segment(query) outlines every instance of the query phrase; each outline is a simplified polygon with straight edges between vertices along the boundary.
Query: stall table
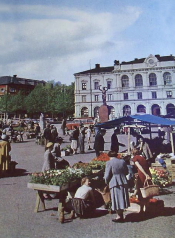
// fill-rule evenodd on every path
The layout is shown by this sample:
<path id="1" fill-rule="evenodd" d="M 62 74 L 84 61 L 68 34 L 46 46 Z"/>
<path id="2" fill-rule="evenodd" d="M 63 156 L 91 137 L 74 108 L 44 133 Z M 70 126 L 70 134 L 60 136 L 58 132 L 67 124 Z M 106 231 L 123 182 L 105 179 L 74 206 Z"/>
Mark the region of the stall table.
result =
<path id="1" fill-rule="evenodd" d="M 59 197 L 58 211 L 59 221 L 62 223 L 64 223 L 64 212 L 65 200 L 67 195 L 67 191 L 78 184 L 78 181 L 74 181 L 70 183 L 62 186 L 47 185 L 43 184 L 29 183 L 27 185 L 28 188 L 33 189 L 37 191 L 36 203 L 35 207 L 34 212 L 38 212 L 40 205 L 40 203 L 43 210 L 45 210 L 46 209 L 45 204 L 45 200 L 43 194 L 44 193 L 57 193 Z"/>

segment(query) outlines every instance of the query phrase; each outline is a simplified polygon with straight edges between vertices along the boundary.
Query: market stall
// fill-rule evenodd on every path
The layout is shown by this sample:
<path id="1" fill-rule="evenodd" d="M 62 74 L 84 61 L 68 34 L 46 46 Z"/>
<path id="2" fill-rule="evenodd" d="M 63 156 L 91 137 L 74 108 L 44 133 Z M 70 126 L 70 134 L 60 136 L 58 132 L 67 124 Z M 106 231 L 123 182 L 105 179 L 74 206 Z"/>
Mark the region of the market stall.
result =
<path id="1" fill-rule="evenodd" d="M 164 118 L 148 114 L 143 114 L 145 115 L 132 115 L 125 117 L 123 117 L 109 121 L 102 123 L 97 124 L 99 125 L 95 125 L 100 128 L 109 129 L 122 126 L 141 125 L 145 126 L 149 128 L 150 135 L 150 139 L 152 139 L 152 134 L 151 127 L 152 125 L 156 125 L 168 127 L 172 127 L 175 126 L 175 121 L 174 121 Z M 173 137 L 174 130 L 170 134 L 172 152 L 175 153 Z"/>

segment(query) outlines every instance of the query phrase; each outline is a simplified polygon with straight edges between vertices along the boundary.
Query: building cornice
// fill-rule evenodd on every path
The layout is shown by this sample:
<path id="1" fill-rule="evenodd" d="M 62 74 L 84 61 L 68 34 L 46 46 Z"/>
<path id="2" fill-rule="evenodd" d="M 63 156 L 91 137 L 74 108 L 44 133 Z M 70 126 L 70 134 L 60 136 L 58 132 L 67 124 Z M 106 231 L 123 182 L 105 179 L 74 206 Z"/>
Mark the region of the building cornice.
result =
<path id="1" fill-rule="evenodd" d="M 115 74 L 128 73 L 140 72 L 143 72 L 152 71 L 150 72 L 155 71 L 171 70 L 169 69 L 173 70 L 174 69 L 175 71 L 175 66 L 172 66 L 168 67 L 158 67 L 154 68 L 156 67 L 148 68 L 133 69 L 129 69 L 127 70 L 128 69 L 120 70 L 115 70 L 111 73 Z"/>

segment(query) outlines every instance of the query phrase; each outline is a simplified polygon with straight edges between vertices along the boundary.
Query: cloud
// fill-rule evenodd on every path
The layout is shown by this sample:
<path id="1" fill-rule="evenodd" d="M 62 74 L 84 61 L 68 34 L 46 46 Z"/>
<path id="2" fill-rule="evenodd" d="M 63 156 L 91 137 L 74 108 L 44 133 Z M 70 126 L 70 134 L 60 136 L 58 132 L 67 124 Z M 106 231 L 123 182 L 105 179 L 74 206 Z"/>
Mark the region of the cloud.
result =
<path id="1" fill-rule="evenodd" d="M 75 9 L 37 5 L 0 5 L 0 13 L 19 15 L 12 20 L 2 20 L 0 24 L 1 35 L 0 48 L 0 70 L 2 75 L 17 74 L 21 77 L 50 80 L 54 79 L 58 81 L 66 80 L 67 82 L 71 81 L 66 77 L 73 77 L 74 72 L 68 69 L 78 69 L 83 65 L 83 61 L 88 61 L 92 58 L 98 58 L 106 51 L 113 49 L 118 49 L 125 44 L 115 37 L 117 33 L 118 37 L 122 32 L 133 24 L 139 17 L 142 11 L 138 8 L 128 7 L 115 14 L 107 12 L 102 13 L 96 12 L 87 12 Z"/>

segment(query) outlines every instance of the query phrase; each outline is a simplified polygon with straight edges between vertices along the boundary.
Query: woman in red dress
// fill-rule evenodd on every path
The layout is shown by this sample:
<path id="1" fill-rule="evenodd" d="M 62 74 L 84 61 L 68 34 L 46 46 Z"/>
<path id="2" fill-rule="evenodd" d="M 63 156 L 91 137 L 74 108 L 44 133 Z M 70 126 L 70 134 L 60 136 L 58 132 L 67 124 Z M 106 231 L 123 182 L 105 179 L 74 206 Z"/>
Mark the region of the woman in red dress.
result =
<path id="1" fill-rule="evenodd" d="M 147 161 L 146 158 L 139 154 L 141 153 L 138 148 L 134 148 L 132 152 L 133 156 L 134 154 L 133 161 L 138 170 L 137 187 L 137 191 L 138 199 L 140 202 L 140 212 L 142 213 L 144 210 L 144 205 L 145 207 L 145 212 L 149 202 L 149 198 L 143 198 L 141 193 L 140 188 L 143 188 L 145 180 L 151 180 L 151 174 L 149 170 L 149 166 Z"/>

